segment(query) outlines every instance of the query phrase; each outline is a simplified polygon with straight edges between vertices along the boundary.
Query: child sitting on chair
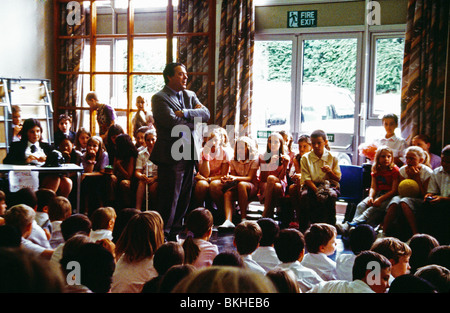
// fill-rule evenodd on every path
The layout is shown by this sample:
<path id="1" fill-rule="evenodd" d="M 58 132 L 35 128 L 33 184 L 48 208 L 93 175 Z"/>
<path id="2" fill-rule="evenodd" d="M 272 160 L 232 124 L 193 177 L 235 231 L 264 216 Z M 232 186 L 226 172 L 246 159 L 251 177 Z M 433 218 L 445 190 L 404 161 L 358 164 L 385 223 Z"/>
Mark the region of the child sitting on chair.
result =
<path id="1" fill-rule="evenodd" d="M 339 195 L 339 182 L 341 178 L 341 173 L 337 157 L 332 155 L 326 147 L 328 146 L 328 140 L 325 132 L 321 130 L 316 130 L 311 135 L 312 146 L 313 150 L 305 154 L 301 159 L 301 183 L 303 187 L 301 194 L 299 206 L 300 208 L 299 215 L 300 231 L 305 231 L 308 227 L 310 223 L 327 223 L 332 225 L 336 225 L 336 208 L 335 210 L 336 201 Z"/>

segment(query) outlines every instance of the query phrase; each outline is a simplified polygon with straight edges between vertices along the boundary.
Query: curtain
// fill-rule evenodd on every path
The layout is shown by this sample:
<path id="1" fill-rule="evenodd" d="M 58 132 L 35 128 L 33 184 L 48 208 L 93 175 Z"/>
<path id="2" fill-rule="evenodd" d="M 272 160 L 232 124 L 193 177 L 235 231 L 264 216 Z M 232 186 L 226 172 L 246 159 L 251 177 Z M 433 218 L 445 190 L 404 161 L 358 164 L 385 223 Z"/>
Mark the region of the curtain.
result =
<path id="1" fill-rule="evenodd" d="M 234 126 L 236 131 L 244 131 L 242 135 L 250 133 L 250 121 L 252 98 L 252 75 L 254 43 L 255 28 L 254 23 L 254 13 L 253 0 L 223 0 L 221 11 L 219 60 L 217 88 L 217 96 L 215 118 L 215 123 L 223 128 L 229 125 Z"/>
<path id="2" fill-rule="evenodd" d="M 401 113 L 401 135 L 409 142 L 416 134 L 427 134 L 431 139 L 431 152 L 440 155 L 440 151 L 443 145 L 442 138 L 444 126 L 443 124 L 446 62 L 447 51 L 449 4 L 449 0 L 410 0 L 408 4 L 407 21 L 405 41 L 405 50 L 403 68 Z"/>
<path id="3" fill-rule="evenodd" d="M 61 64 L 60 69 L 61 71 L 72 72 L 76 72 L 80 71 L 80 66 L 83 55 L 84 45 L 84 39 L 66 39 L 61 42 L 60 49 Z M 82 82 L 81 75 L 71 74 L 60 75 L 60 91 L 59 108 L 70 107 L 81 106 L 81 89 Z M 68 23 L 67 19 L 68 15 L 71 11 L 67 9 L 67 3 L 60 3 L 60 24 L 61 36 L 75 36 L 86 35 L 86 15 L 82 4 L 80 7 L 80 21 L 76 23 Z M 77 130 L 78 121 L 76 112 L 73 109 L 71 112 L 67 112 L 72 118 L 72 128 Z M 63 112 L 55 112 L 55 114 L 59 114 Z"/>
<path id="4" fill-rule="evenodd" d="M 178 52 L 177 61 L 184 64 L 190 73 L 208 73 L 208 35 L 200 35 L 196 36 L 181 36 L 178 41 L 177 48 Z M 201 0 L 179 0 L 178 7 L 178 12 L 177 19 L 179 32 L 188 33 L 207 33 L 209 29 L 209 1 Z M 201 75 L 190 75 L 192 76 L 188 83 L 187 89 L 195 91 L 199 99 L 204 105 L 210 107 L 207 102 L 208 96 L 208 76 L 199 74 Z"/>

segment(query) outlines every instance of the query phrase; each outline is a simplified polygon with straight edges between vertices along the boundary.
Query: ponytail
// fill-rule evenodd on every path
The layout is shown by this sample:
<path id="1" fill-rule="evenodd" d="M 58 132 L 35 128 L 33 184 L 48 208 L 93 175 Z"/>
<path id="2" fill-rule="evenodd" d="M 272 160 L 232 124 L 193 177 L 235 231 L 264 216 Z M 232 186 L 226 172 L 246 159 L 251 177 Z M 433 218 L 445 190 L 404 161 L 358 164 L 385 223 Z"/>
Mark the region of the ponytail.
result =
<path id="1" fill-rule="evenodd" d="M 200 252 L 200 250 L 196 243 L 194 242 L 193 237 L 193 233 L 189 232 L 187 237 L 183 243 L 183 247 L 185 254 L 185 264 L 193 264 L 197 258 Z"/>

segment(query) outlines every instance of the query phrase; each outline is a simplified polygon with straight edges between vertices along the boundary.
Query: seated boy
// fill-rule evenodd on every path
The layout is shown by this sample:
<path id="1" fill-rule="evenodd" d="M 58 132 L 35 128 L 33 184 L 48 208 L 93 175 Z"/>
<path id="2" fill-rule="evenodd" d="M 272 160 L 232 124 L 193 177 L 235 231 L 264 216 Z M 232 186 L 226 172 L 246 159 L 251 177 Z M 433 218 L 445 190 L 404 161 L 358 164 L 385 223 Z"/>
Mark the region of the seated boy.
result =
<path id="1" fill-rule="evenodd" d="M 56 197 L 56 193 L 53 190 L 44 188 L 40 188 L 35 192 L 37 200 L 36 215 L 35 219 L 38 225 L 43 228 L 48 235 L 49 240 L 51 235 L 50 233 L 51 229 L 50 222 L 48 214 L 48 207 L 50 202 Z"/>
<path id="2" fill-rule="evenodd" d="M 60 244 L 64 242 L 64 239 L 61 232 L 61 224 L 66 218 L 70 216 L 72 212 L 72 208 L 71 204 L 67 198 L 61 196 L 57 196 L 50 202 L 48 212 L 51 225 L 51 231 L 50 246 L 54 249 Z"/>
<path id="3" fill-rule="evenodd" d="M 370 250 L 380 254 L 386 257 L 390 262 L 392 266 L 391 271 L 390 283 L 397 277 L 409 273 L 410 269 L 409 260 L 411 256 L 412 252 L 411 248 L 405 243 L 398 239 L 394 237 L 383 237 L 385 238 L 380 238 L 375 241 Z"/>
<path id="4" fill-rule="evenodd" d="M 280 262 L 277 256 L 276 252 L 274 248 L 274 243 L 275 239 L 278 235 L 280 230 L 278 224 L 273 219 L 269 218 L 260 218 L 257 222 L 260 227 L 262 231 L 262 235 L 259 246 L 252 255 L 253 260 L 255 261 L 262 267 L 267 271 L 274 269 Z"/>
<path id="5" fill-rule="evenodd" d="M 303 234 L 297 230 L 292 228 L 290 229 L 285 229 L 281 230 L 279 235 L 275 242 L 274 247 L 281 264 L 276 267 L 279 268 L 292 271 L 302 292 L 306 292 L 308 291 L 317 284 L 324 280 L 313 270 L 302 265 L 301 262 L 304 256 L 305 250 L 305 244 Z"/>
<path id="6" fill-rule="evenodd" d="M 331 225 L 323 223 L 317 223 L 312 225 L 306 232 L 305 237 L 306 248 L 308 252 L 301 262 L 302 265 L 313 270 L 325 281 L 337 279 L 336 262 L 327 256 L 334 254 L 336 247 L 336 237 L 337 233 L 335 227 Z"/>
<path id="7" fill-rule="evenodd" d="M 406 141 L 402 138 L 396 136 L 395 130 L 398 126 L 398 118 L 396 114 L 387 114 L 382 117 L 382 123 L 386 133 L 384 137 L 374 140 L 374 144 L 379 147 L 385 145 L 392 149 L 394 154 L 394 162 L 399 168 L 403 165 L 405 161 L 404 156 L 404 152 L 408 145 Z"/>
<path id="8" fill-rule="evenodd" d="M 300 199 L 299 208 L 299 230 L 303 232 L 307 229 L 310 223 L 327 223 L 331 225 L 336 225 L 336 201 L 339 195 L 339 182 L 341 178 L 341 173 L 337 157 L 331 154 L 327 148 L 328 144 L 327 136 L 325 132 L 321 130 L 316 130 L 311 134 L 312 150 L 302 156 L 300 163 L 301 165 L 301 183 L 303 186 Z"/>
<path id="9" fill-rule="evenodd" d="M 47 249 L 41 246 L 34 243 L 27 239 L 30 235 L 32 231 L 33 227 L 33 223 L 35 216 L 35 211 L 27 205 L 19 204 L 12 207 L 7 211 L 5 215 L 5 219 L 6 225 L 10 225 L 17 228 L 20 232 L 22 237 L 21 240 L 21 248 L 31 251 L 47 259 L 50 259 L 53 253 L 53 249 Z"/>
<path id="10" fill-rule="evenodd" d="M 362 251 L 355 259 L 352 271 L 353 281 L 338 280 L 322 282 L 316 285 L 310 292 L 313 293 L 385 293 L 389 286 L 389 282 L 391 267 L 391 265 L 388 259 L 380 254 L 372 251 Z M 373 265 L 373 261 L 377 263 L 379 267 Z"/>
<path id="11" fill-rule="evenodd" d="M 112 207 L 101 207 L 94 211 L 91 216 L 90 219 L 92 223 L 92 230 L 90 234 L 90 237 L 93 242 L 103 239 L 108 239 L 112 241 L 113 238 L 112 233 L 117 215 L 115 211 Z"/>
<path id="12" fill-rule="evenodd" d="M 425 196 L 425 201 L 423 206 L 419 211 L 420 216 L 417 220 L 421 223 L 420 227 L 422 232 L 433 235 L 440 243 L 446 245 L 450 244 L 450 227 L 448 227 L 450 220 L 450 210 L 448 209 L 450 206 L 450 145 L 446 145 L 441 152 L 441 166 L 435 169 L 432 174 L 428 186 L 427 194 Z"/>
<path id="13" fill-rule="evenodd" d="M 256 262 L 252 258 L 252 253 L 258 248 L 262 235 L 262 231 L 260 227 L 256 222 L 252 221 L 244 221 L 236 226 L 234 233 L 234 245 L 241 256 L 247 268 L 258 273 L 265 275 L 266 271 Z"/>
<path id="14" fill-rule="evenodd" d="M 76 135 L 76 133 L 70 129 L 72 125 L 72 118 L 69 116 L 65 114 L 61 114 L 58 118 L 58 129 L 55 131 L 54 136 L 54 146 L 58 148 L 61 142 L 64 138 L 69 138 L 69 140 L 73 143 L 74 143 Z"/>

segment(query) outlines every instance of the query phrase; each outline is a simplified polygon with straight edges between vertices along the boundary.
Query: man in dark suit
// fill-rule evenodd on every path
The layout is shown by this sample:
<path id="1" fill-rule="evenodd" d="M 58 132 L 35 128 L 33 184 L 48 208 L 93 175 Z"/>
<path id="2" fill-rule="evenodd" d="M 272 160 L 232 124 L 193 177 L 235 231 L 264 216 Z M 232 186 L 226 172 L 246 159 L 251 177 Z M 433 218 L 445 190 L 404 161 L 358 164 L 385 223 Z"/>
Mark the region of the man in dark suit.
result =
<path id="1" fill-rule="evenodd" d="M 182 227 L 182 220 L 187 211 L 191 197 L 194 177 L 194 165 L 200 154 L 201 140 L 195 131 L 195 124 L 206 122 L 210 119 L 210 111 L 201 104 L 195 93 L 186 89 L 187 80 L 188 76 L 184 65 L 180 63 L 171 63 L 166 65 L 163 74 L 166 86 L 152 97 L 152 109 L 157 136 L 156 142 L 151 155 L 150 160 L 158 166 L 158 199 L 157 208 L 164 221 L 164 232 L 168 240 L 176 240 L 176 236 Z"/>

